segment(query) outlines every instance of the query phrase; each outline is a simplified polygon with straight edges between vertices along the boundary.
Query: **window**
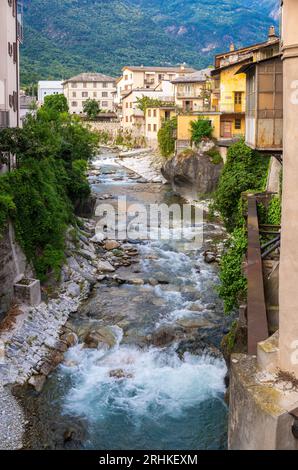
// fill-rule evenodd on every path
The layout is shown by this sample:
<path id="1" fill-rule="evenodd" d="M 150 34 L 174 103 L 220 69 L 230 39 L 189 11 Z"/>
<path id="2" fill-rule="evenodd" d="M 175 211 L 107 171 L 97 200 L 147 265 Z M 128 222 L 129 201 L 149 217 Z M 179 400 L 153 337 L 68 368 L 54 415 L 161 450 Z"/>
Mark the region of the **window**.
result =
<path id="1" fill-rule="evenodd" d="M 103 98 L 107 98 L 108 96 L 108 92 L 102 92 L 102 96 Z"/>
<path id="2" fill-rule="evenodd" d="M 82 97 L 84 98 L 88 97 L 88 92 L 82 92 Z"/>
<path id="3" fill-rule="evenodd" d="M 130 104 L 130 108 L 132 109 L 133 105 L 132 101 Z"/>
<path id="4" fill-rule="evenodd" d="M 93 88 L 97 88 L 97 83 L 95 82 L 93 82 Z"/>
<path id="5" fill-rule="evenodd" d="M 242 126 L 242 124 L 241 126 L 242 122 L 241 119 L 237 118 L 235 120 L 235 129 L 237 130 L 241 130 Z"/>
<path id="6" fill-rule="evenodd" d="M 126 122 L 128 122 L 128 116 L 126 116 Z"/>
<path id="7" fill-rule="evenodd" d="M 149 109 L 148 112 L 148 117 L 151 117 L 151 109 Z"/>
<path id="8" fill-rule="evenodd" d="M 108 107 L 108 101 L 102 101 L 102 106 L 104 107 Z"/>
<path id="9" fill-rule="evenodd" d="M 83 83 L 83 88 L 87 88 L 87 83 L 85 83 L 87 82 Z"/>
<path id="10" fill-rule="evenodd" d="M 151 124 L 148 124 L 148 132 L 151 132 Z"/>
<path id="11" fill-rule="evenodd" d="M 71 106 L 73 107 L 77 107 L 77 101 L 72 101 Z"/>
<path id="12" fill-rule="evenodd" d="M 124 81 L 125 79 L 127 82 L 128 78 L 128 75 L 125 75 L 124 77 Z"/>
<path id="13" fill-rule="evenodd" d="M 156 132 L 157 132 L 157 124 L 154 124 L 153 127 L 153 131 Z"/>
<path id="14" fill-rule="evenodd" d="M 72 92 L 72 97 L 76 97 L 76 92 Z"/>
<path id="15" fill-rule="evenodd" d="M 128 101 L 127 103 L 126 101 L 126 107 L 128 110 L 129 105 Z"/>
<path id="16" fill-rule="evenodd" d="M 160 81 L 164 80 L 164 74 L 159 74 L 158 77 L 159 82 Z"/>
<path id="17" fill-rule="evenodd" d="M 133 122 L 133 116 L 130 117 L 130 122 Z"/>
<path id="18" fill-rule="evenodd" d="M 158 116 L 157 115 L 157 111 L 158 110 L 154 109 L 153 114 L 154 117 Z"/>
<path id="19" fill-rule="evenodd" d="M 97 92 L 93 92 L 93 97 L 97 97 Z"/>
<path id="20" fill-rule="evenodd" d="M 71 86 L 73 88 L 77 88 L 77 83 L 72 83 Z"/>
<path id="21" fill-rule="evenodd" d="M 107 82 L 103 82 L 102 87 L 104 88 L 108 88 L 108 83 Z"/>
<path id="22" fill-rule="evenodd" d="M 236 105 L 241 105 L 242 103 L 242 92 L 235 92 L 235 98 L 234 96 L 235 102 Z"/>

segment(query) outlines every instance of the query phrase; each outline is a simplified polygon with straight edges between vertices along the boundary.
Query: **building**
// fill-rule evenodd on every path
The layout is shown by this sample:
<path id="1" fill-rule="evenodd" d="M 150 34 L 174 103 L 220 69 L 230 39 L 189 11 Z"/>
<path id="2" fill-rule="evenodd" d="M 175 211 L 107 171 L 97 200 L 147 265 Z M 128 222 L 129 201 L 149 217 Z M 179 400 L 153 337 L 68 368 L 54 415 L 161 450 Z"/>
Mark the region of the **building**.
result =
<path id="1" fill-rule="evenodd" d="M 154 148 L 158 148 L 158 133 L 162 126 L 164 122 L 173 118 L 176 116 L 176 106 L 171 106 L 163 105 L 159 107 L 149 107 L 146 109 L 145 120 L 145 135 L 147 143 L 150 147 Z"/>
<path id="2" fill-rule="evenodd" d="M 99 73 L 82 73 L 63 82 L 64 93 L 67 99 L 70 113 L 75 114 L 83 114 L 84 103 L 89 99 L 95 100 L 98 102 L 100 109 L 104 112 L 114 112 L 114 104 L 116 89 L 115 78 Z"/>
<path id="3" fill-rule="evenodd" d="M 168 102 L 169 104 L 173 104 L 173 96 L 165 96 L 163 91 L 159 91 L 152 89 L 137 89 L 127 93 L 122 99 L 122 110 L 120 116 L 122 128 L 128 130 L 132 130 L 136 134 L 145 135 L 145 115 L 143 111 L 138 107 L 138 99 L 145 97 L 162 101 L 163 102 Z"/>
<path id="4" fill-rule="evenodd" d="M 210 73 L 214 81 L 211 101 L 211 105 L 221 113 L 220 132 L 220 138 L 231 140 L 245 135 L 246 88 L 246 76 L 244 72 L 239 73 L 239 66 L 263 59 L 273 57 L 279 50 L 279 39 L 275 33 L 274 27 L 270 27 L 269 34 L 266 42 L 260 43 L 244 48 L 236 50 L 232 44 L 229 52 L 215 56 L 215 69 Z"/>
<path id="5" fill-rule="evenodd" d="M 63 94 L 63 88 L 62 81 L 39 81 L 38 84 L 38 101 L 40 105 L 43 105 L 46 96 L 54 95 Z"/>
<path id="6" fill-rule="evenodd" d="M 19 104 L 19 44 L 22 40 L 23 35 L 22 20 L 22 3 L 14 0 L 0 2 L 0 92 L 0 128 L 13 127 L 17 127 L 20 121 Z M 10 156 L 8 163 L 10 167 L 13 163 L 13 158 Z M 6 168 L 2 165 L 2 171 Z"/>
<path id="7" fill-rule="evenodd" d="M 20 103 L 20 125 L 22 126 L 26 118 L 29 114 L 31 114 L 35 113 L 34 107 L 35 108 L 37 104 L 36 99 L 36 97 L 29 96 L 24 93 L 21 92 L 19 97 Z"/>
<path id="8" fill-rule="evenodd" d="M 212 69 L 208 68 L 183 76 L 181 76 L 173 80 L 175 101 L 176 107 L 185 113 L 190 112 L 197 112 L 206 110 L 210 110 L 211 82 L 211 73 Z"/>
<path id="9" fill-rule="evenodd" d="M 125 66 L 122 70 L 122 76 L 117 83 L 117 102 L 121 102 L 121 97 L 126 95 L 130 91 L 137 89 L 156 89 L 163 81 L 170 82 L 179 77 L 195 72 L 195 69 L 182 66 L 178 67 L 161 67 L 129 66 Z"/>
<path id="10" fill-rule="evenodd" d="M 254 149 L 261 151 L 275 152 L 282 152 L 283 144 L 283 67 L 281 53 L 271 58 L 261 59 L 242 67 L 237 73 L 245 73 L 247 78 L 246 121 L 246 144 Z"/>

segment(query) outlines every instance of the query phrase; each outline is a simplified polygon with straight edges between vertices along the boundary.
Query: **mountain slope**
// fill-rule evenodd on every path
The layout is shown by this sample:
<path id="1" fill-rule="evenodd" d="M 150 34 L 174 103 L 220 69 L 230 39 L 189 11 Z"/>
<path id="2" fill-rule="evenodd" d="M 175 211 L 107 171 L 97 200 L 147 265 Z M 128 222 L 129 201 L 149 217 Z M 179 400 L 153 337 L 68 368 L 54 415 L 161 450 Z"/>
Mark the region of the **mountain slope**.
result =
<path id="1" fill-rule="evenodd" d="M 24 0 L 25 40 L 22 50 L 22 79 L 23 83 L 49 78 L 63 78 L 85 71 L 101 71 L 105 73 L 117 75 L 125 64 L 139 64 L 176 65 L 184 62 L 195 67 L 202 67 L 211 63 L 214 53 L 228 48 L 231 41 L 240 46 L 256 42 L 265 38 L 269 26 L 276 21 L 278 0 L 206 0 Z"/>

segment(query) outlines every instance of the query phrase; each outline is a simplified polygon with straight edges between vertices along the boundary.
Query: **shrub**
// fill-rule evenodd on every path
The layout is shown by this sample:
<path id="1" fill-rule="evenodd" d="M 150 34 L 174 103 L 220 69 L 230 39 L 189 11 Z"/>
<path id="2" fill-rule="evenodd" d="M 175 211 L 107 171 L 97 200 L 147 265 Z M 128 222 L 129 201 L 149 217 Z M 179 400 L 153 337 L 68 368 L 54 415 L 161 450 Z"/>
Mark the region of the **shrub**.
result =
<path id="1" fill-rule="evenodd" d="M 202 138 L 211 138 L 213 130 L 212 124 L 211 124 L 209 120 L 203 119 L 198 119 L 197 121 L 193 121 L 190 123 L 191 127 L 191 141 L 197 145 L 204 139 Z"/>
<path id="2" fill-rule="evenodd" d="M 218 165 L 223 163 L 223 160 L 220 153 L 216 148 L 213 148 L 208 151 L 207 152 L 208 156 L 212 157 L 211 158 L 211 162 L 215 165 Z"/>
<path id="3" fill-rule="evenodd" d="M 95 100 L 90 98 L 86 100 L 83 107 L 83 111 L 87 116 L 91 120 L 96 118 L 100 112 L 100 108 L 98 102 Z"/>
<path id="4" fill-rule="evenodd" d="M 244 141 L 240 141 L 229 148 L 226 165 L 224 167 L 214 198 L 215 209 L 221 213 L 227 229 L 231 232 L 237 226 L 238 210 L 238 204 L 242 193 L 248 190 L 257 191 L 263 190 L 265 186 L 267 178 L 269 163 L 269 157 L 262 156 L 245 145 Z"/>
<path id="5" fill-rule="evenodd" d="M 173 155 L 175 150 L 175 137 L 177 126 L 177 119 L 176 117 L 169 120 L 165 120 L 161 128 L 158 133 L 158 140 L 159 148 L 161 153 L 163 157 L 168 157 Z"/>

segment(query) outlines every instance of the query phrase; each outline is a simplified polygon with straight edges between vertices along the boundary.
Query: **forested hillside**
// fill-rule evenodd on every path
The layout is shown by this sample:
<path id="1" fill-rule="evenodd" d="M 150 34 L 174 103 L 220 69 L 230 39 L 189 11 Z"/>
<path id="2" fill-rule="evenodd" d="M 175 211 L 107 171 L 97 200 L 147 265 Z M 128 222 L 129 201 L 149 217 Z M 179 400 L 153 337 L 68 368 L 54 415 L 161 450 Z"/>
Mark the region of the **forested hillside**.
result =
<path id="1" fill-rule="evenodd" d="M 226 49 L 232 40 L 238 46 L 263 40 L 266 36 L 269 25 L 276 22 L 279 0 L 273 0 L 148 0 L 24 0 L 25 40 L 22 49 L 22 83 L 29 83 L 38 79 L 54 78 L 59 79 L 84 71 L 100 71 L 110 74 L 117 75 L 124 64 L 148 64 L 172 65 L 185 62 L 190 65 L 200 67 L 210 64 L 214 53 Z"/>

